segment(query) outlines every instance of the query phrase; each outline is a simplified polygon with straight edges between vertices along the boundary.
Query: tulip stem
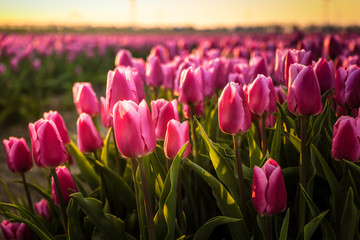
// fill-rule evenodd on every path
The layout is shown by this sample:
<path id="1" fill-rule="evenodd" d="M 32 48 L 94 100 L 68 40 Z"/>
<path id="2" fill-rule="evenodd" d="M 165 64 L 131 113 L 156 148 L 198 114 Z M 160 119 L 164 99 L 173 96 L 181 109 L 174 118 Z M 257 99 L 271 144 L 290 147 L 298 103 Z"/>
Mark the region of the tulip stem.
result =
<path id="1" fill-rule="evenodd" d="M 31 213 L 34 214 L 34 211 L 31 197 L 28 187 L 27 180 L 26 182 L 25 174 L 23 173 L 21 173 L 21 178 L 22 176 L 23 183 L 25 190 L 26 194 L 29 207 Z"/>
<path id="2" fill-rule="evenodd" d="M 125 167 L 123 163 L 125 161 L 121 162 L 120 163 L 120 158 L 118 148 L 116 141 L 115 133 L 114 128 L 112 128 L 113 142 L 114 142 L 115 156 L 116 165 L 119 175 L 122 176 L 123 176 L 124 170 Z"/>
<path id="3" fill-rule="evenodd" d="M 342 198 L 342 205 L 341 212 L 343 212 L 345 205 L 348 192 L 348 187 L 349 173 L 349 169 L 348 164 L 344 162 L 344 170 L 343 179 L 341 184 Z"/>
<path id="4" fill-rule="evenodd" d="M 60 209 L 62 218 L 62 221 L 66 237 L 68 240 L 67 227 L 67 216 L 66 212 L 65 205 L 61 188 L 60 184 L 55 168 L 51 168 L 50 170 L 54 180 L 56 191 L 58 199 L 60 205 Z"/>
<path id="5" fill-rule="evenodd" d="M 240 194 L 240 198 L 241 210 L 243 214 L 244 219 L 246 219 L 247 211 L 246 199 L 245 192 L 245 184 L 243 176 L 242 164 L 240 150 L 240 135 L 238 134 L 234 135 L 233 134 L 234 149 L 236 156 L 236 164 L 238 175 L 239 186 Z"/>
<path id="6" fill-rule="evenodd" d="M 266 220 L 267 234 L 267 240 L 272 240 L 272 216 L 266 216 Z"/>
<path id="7" fill-rule="evenodd" d="M 194 131 L 194 120 L 193 116 L 194 112 L 194 106 L 192 105 L 190 105 L 190 114 L 189 118 L 190 124 L 190 128 L 192 148 L 192 154 L 194 158 L 195 161 L 196 158 L 196 151 L 197 149 L 195 136 Z"/>
<path id="8" fill-rule="evenodd" d="M 300 183 L 305 190 L 306 192 L 307 190 L 307 174 L 306 167 L 307 169 L 306 162 L 306 140 L 307 142 L 306 135 L 306 124 L 307 118 L 304 116 L 300 116 L 300 135 L 301 143 L 300 164 Z M 305 224 L 306 212 L 306 203 L 303 194 L 300 194 L 299 205 L 299 231 L 300 231 L 304 228 Z"/>
<path id="9" fill-rule="evenodd" d="M 266 126 L 266 114 L 264 114 L 266 113 L 262 114 L 261 119 L 261 143 L 262 153 L 264 157 L 266 155 L 267 147 L 267 143 Z"/>
<path id="10" fill-rule="evenodd" d="M 153 216 L 153 212 L 151 198 L 147 181 L 146 177 L 146 173 L 144 161 L 143 159 L 139 159 L 139 167 L 143 193 L 145 209 L 147 224 L 148 232 L 149 236 L 149 240 L 154 240 L 156 239 L 156 235 L 154 225 Z"/>
<path id="11" fill-rule="evenodd" d="M 177 188 L 177 202 L 176 204 L 177 208 L 178 222 L 179 226 L 182 231 L 183 234 L 185 234 L 186 228 L 185 220 L 184 218 L 182 204 L 182 197 L 181 180 L 181 165 L 178 170 Z"/>
<path id="12" fill-rule="evenodd" d="M 166 169 L 168 173 L 170 169 L 171 164 L 170 161 L 170 159 L 168 158 L 166 158 Z"/>

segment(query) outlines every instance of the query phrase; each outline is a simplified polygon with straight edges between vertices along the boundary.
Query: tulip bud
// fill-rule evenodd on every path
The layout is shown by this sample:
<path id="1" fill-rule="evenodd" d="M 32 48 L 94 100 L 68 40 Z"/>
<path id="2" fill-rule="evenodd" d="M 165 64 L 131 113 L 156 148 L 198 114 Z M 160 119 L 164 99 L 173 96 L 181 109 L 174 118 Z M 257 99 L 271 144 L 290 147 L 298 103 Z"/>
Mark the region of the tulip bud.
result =
<path id="1" fill-rule="evenodd" d="M 56 111 L 50 111 L 45 113 L 44 114 L 44 119 L 47 120 L 52 120 L 55 124 L 58 130 L 64 145 L 68 145 L 70 142 L 70 141 L 67 129 L 64 121 L 60 114 Z"/>
<path id="2" fill-rule="evenodd" d="M 331 153 L 335 160 L 340 160 L 345 159 L 354 162 L 358 161 L 360 157 L 360 119 L 358 118 L 355 120 L 354 118 L 347 116 L 341 116 L 334 125 L 333 130 L 333 140 L 332 144 Z"/>
<path id="3" fill-rule="evenodd" d="M 30 240 L 34 239 L 33 234 L 30 228 L 24 223 L 10 222 L 6 220 L 5 220 L 1 223 L 1 227 L 3 234 L 4 240 Z"/>
<path id="4" fill-rule="evenodd" d="M 83 83 L 75 83 L 73 87 L 73 97 L 74 101 L 78 114 L 85 113 L 86 113 L 92 116 L 96 115 L 100 113 L 99 103 L 93 90 L 91 83 L 85 82 L 81 82 Z"/>
<path id="5" fill-rule="evenodd" d="M 151 118 L 150 111 L 144 99 L 139 105 L 138 105 L 132 101 L 127 101 L 120 101 L 114 106 L 113 113 L 114 115 L 113 120 L 113 124 L 117 145 L 121 153 L 124 157 L 133 158 L 144 156 L 150 153 L 155 149 L 156 145 L 156 137 L 154 124 Z"/>
<path id="6" fill-rule="evenodd" d="M 311 65 L 312 60 L 312 56 L 310 51 L 306 52 L 305 50 L 297 50 L 291 49 L 286 52 L 285 60 L 284 65 L 284 75 L 285 85 L 289 85 L 290 69 L 291 65 L 295 63 L 298 63 L 306 66 Z"/>
<path id="7" fill-rule="evenodd" d="M 348 73 L 348 76 L 346 81 L 345 82 L 345 98 L 347 105 L 351 108 L 355 108 L 360 107 L 360 68 L 357 69 L 352 71 Z"/>
<path id="8" fill-rule="evenodd" d="M 321 95 L 319 84 L 316 76 L 312 67 L 310 66 L 305 67 L 305 66 L 297 64 L 293 64 L 290 68 L 289 87 L 288 86 L 287 103 L 288 108 L 293 114 L 306 115 L 315 115 L 320 114 L 322 110 Z"/>
<path id="9" fill-rule="evenodd" d="M 287 100 L 287 96 L 285 92 L 281 86 L 274 86 L 275 93 L 276 97 L 276 99 L 281 105 Z"/>
<path id="10" fill-rule="evenodd" d="M 175 99 L 170 102 L 164 99 L 159 99 L 155 101 L 151 100 L 151 108 L 152 118 L 153 122 L 154 122 L 156 135 L 157 139 L 161 139 L 162 140 L 165 138 L 166 130 L 168 122 L 172 119 L 175 119 L 179 121 L 178 111 L 177 104 L 177 100 Z"/>
<path id="11" fill-rule="evenodd" d="M 162 68 L 160 59 L 158 57 L 154 56 L 149 59 L 148 60 L 146 71 L 146 83 L 148 86 L 159 87 L 164 81 L 164 76 Z"/>
<path id="12" fill-rule="evenodd" d="M 195 70 L 195 75 L 198 80 L 202 83 L 203 89 L 203 93 L 206 97 L 210 98 L 213 96 L 215 89 L 211 71 L 206 69 L 203 67 L 197 67 Z"/>
<path id="13" fill-rule="evenodd" d="M 195 73 L 193 66 L 188 68 L 181 73 L 179 91 L 179 102 L 183 104 L 194 105 L 199 104 L 204 98 L 202 89 L 202 84 L 196 76 Z"/>
<path id="14" fill-rule="evenodd" d="M 260 56 L 255 56 L 250 59 L 249 66 L 250 68 L 249 77 L 252 82 L 259 74 L 266 76 L 270 75 L 268 73 L 266 60 L 264 57 Z"/>
<path id="15" fill-rule="evenodd" d="M 71 174 L 67 168 L 66 166 L 60 166 L 56 168 L 56 173 L 59 180 L 60 186 L 64 201 L 65 205 L 69 204 L 70 199 L 70 195 L 72 192 L 68 189 L 71 189 L 76 192 L 78 191 L 78 190 Z M 55 204 L 59 205 L 58 195 L 57 194 L 55 184 L 53 177 L 52 177 L 51 181 L 51 185 L 52 199 Z"/>
<path id="16" fill-rule="evenodd" d="M 243 91 L 241 87 L 237 83 L 229 82 L 225 87 L 219 99 L 218 104 L 218 116 L 220 129 L 225 133 L 232 134 L 242 133 L 247 131 L 251 125 L 251 116 L 249 107 Z"/>
<path id="17" fill-rule="evenodd" d="M 165 48 L 161 45 L 155 45 L 151 50 L 148 58 L 150 58 L 154 56 L 158 57 L 160 61 L 160 62 L 164 64 L 168 62 L 168 60 Z"/>
<path id="18" fill-rule="evenodd" d="M 220 58 L 217 58 L 211 62 L 211 69 L 212 81 L 216 89 L 223 89 L 224 87 L 227 83 L 227 77 L 226 72 L 224 59 Z"/>
<path id="19" fill-rule="evenodd" d="M 39 216 L 43 217 L 46 221 L 50 222 L 52 219 L 51 213 L 47 202 L 44 198 L 39 201 L 40 202 L 35 203 L 35 210 Z"/>
<path id="20" fill-rule="evenodd" d="M 13 172 L 17 172 L 22 173 L 26 172 L 31 169 L 33 165 L 31 156 L 28 147 L 24 138 L 20 138 L 20 139 L 14 137 L 10 137 L 9 140 L 5 139 L 3 141 L 6 150 L 7 162 L 8 168 Z"/>
<path id="21" fill-rule="evenodd" d="M 52 120 L 48 120 L 40 119 L 35 124 L 31 123 L 29 125 L 29 132 L 32 144 L 32 153 L 34 161 L 37 166 L 47 168 L 53 168 L 57 166 L 61 165 L 65 163 L 67 159 L 67 154 L 61 137 L 55 124 Z"/>
<path id="22" fill-rule="evenodd" d="M 188 144 L 182 156 L 182 160 L 188 157 L 191 151 L 189 136 L 189 128 L 187 120 L 182 123 L 181 123 L 177 120 L 173 119 L 168 122 L 166 134 L 164 144 L 164 150 L 166 157 L 170 159 L 174 159 L 176 156 L 178 152 L 185 143 L 188 142 Z"/>
<path id="23" fill-rule="evenodd" d="M 258 214 L 263 215 L 265 214 L 270 216 L 278 214 L 282 212 L 286 209 L 287 201 L 287 195 L 283 177 L 281 169 L 277 162 L 270 158 L 265 164 L 262 168 L 255 166 L 253 172 L 252 195 L 252 202 L 254 207 Z"/>
<path id="24" fill-rule="evenodd" d="M 319 82 L 320 89 L 322 94 L 326 92 L 328 90 L 334 88 L 335 82 L 333 63 L 332 61 L 327 62 L 325 58 L 320 58 L 314 67 L 314 70 L 316 75 Z"/>
<path id="25" fill-rule="evenodd" d="M 133 66 L 132 60 L 132 56 L 130 51 L 124 49 L 120 49 L 117 53 L 116 55 L 115 62 L 115 66 Z"/>
<path id="26" fill-rule="evenodd" d="M 165 89 L 172 89 L 174 84 L 175 72 L 174 64 L 171 61 L 170 63 L 164 64 L 163 63 L 162 68 L 164 79 L 163 84 L 162 84 Z"/>
<path id="27" fill-rule="evenodd" d="M 112 117 L 109 112 L 106 106 L 106 100 L 105 98 L 101 96 L 100 98 L 101 110 L 101 119 L 102 123 L 105 128 L 110 128 L 112 125 L 112 121 L 113 121 Z"/>
<path id="28" fill-rule="evenodd" d="M 79 116 L 77 122 L 78 144 L 80 151 L 84 153 L 93 152 L 102 148 L 103 146 L 103 141 L 94 124 L 91 118 L 88 114 L 84 113 Z"/>

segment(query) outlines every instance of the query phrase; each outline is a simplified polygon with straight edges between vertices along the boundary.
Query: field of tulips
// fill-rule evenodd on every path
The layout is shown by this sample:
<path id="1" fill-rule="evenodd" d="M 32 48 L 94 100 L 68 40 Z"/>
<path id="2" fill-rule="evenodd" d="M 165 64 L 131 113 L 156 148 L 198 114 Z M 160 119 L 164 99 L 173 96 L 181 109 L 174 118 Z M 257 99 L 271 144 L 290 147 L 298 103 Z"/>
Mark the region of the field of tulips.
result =
<path id="1" fill-rule="evenodd" d="M 298 32 L 290 34 L 263 34 L 220 36 L 126 36 L 120 36 L 4 35 L 0 37 L 0 74 L 6 81 L 1 81 L 1 121 L 5 122 L 19 114 L 25 117 L 44 108 L 37 102 L 68 90 L 77 112 L 77 133 L 69 132 L 61 115 L 56 109 L 44 113 L 42 118 L 29 124 L 30 148 L 22 136 L 10 137 L 3 140 L 9 170 L 20 176 L 24 189 L 24 195 L 15 196 L 3 178 L 1 186 L 9 196 L 10 203 L 0 202 L 0 214 L 7 218 L 0 224 L 5 239 L 255 239 L 360 239 L 360 36 L 350 33 L 336 35 L 306 34 Z M 32 168 L 42 168 L 43 181 L 39 182 L 26 178 Z M 17 108 L 25 102 L 30 105 L 23 112 Z M 41 81 L 53 77 L 48 83 Z"/>

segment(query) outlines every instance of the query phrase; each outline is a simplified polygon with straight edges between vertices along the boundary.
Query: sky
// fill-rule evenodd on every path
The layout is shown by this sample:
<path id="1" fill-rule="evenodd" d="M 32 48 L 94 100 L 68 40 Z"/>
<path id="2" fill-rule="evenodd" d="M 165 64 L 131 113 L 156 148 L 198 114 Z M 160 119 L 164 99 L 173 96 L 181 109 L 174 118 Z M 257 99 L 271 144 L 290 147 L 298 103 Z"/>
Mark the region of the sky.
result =
<path id="1" fill-rule="evenodd" d="M 359 15 L 360 5 L 360 0 L 239 0 L 132 0 L 86 0 L 67 0 L 57 1 L 33 0 L 29 1 L 17 0 L 0 0 L 0 25 L 78 25 L 111 26 L 121 27 L 126 26 L 155 27 L 186 27 L 191 26 L 197 28 L 247 26 L 279 24 L 284 25 L 295 25 L 306 26 L 312 24 L 319 25 L 327 23 L 339 25 L 360 25 L 360 19 Z"/>

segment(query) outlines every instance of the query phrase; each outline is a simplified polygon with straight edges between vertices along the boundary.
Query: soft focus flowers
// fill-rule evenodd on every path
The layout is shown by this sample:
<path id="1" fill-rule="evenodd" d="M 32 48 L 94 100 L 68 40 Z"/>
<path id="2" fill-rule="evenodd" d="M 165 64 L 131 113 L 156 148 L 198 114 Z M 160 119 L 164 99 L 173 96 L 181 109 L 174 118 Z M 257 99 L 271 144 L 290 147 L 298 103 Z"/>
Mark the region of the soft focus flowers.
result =
<path id="1" fill-rule="evenodd" d="M 262 168 L 255 166 L 253 172 L 252 195 L 252 202 L 255 209 L 259 215 L 264 215 L 264 214 L 272 216 L 280 213 L 286 209 L 287 199 L 287 195 L 283 177 L 281 169 L 277 162 L 270 158 L 264 165 Z"/>
<path id="2" fill-rule="evenodd" d="M 56 168 L 56 173 L 59 180 L 60 185 L 65 205 L 69 203 L 70 199 L 70 195 L 72 192 L 68 189 L 71 189 L 76 192 L 78 191 L 78 190 L 71 174 L 67 168 L 66 166 L 60 166 Z M 55 204 L 59 205 L 59 202 L 55 186 L 55 182 L 52 176 L 51 183 L 51 187 L 52 199 Z"/>
<path id="3" fill-rule="evenodd" d="M 201 80 L 197 78 L 195 74 L 195 71 L 193 67 L 190 67 L 185 70 L 182 71 L 180 79 L 179 94 L 179 102 L 183 104 L 194 105 L 199 104 L 204 99 L 202 87 L 202 82 L 198 81 Z"/>
<path id="4" fill-rule="evenodd" d="M 144 100 L 138 105 L 132 101 L 124 100 L 125 101 L 120 101 L 114 106 L 113 113 L 113 125 L 115 133 L 116 141 L 118 147 L 121 153 L 124 157 L 133 158 L 141 157 L 150 153 L 155 149 L 156 145 L 156 137 L 154 124 L 152 120 L 148 106 Z"/>
<path id="5" fill-rule="evenodd" d="M 103 146 L 103 141 L 94 124 L 91 118 L 88 114 L 84 113 L 82 113 L 78 118 L 77 122 L 78 144 L 80 151 L 84 153 L 93 152 L 102 148 Z"/>
<path id="6" fill-rule="evenodd" d="M 50 222 L 52 219 L 51 213 L 47 202 L 46 199 L 43 198 L 38 202 L 35 203 L 35 210 L 38 215 L 42 217 L 47 221 Z"/>
<path id="7" fill-rule="evenodd" d="M 115 59 L 115 66 L 133 66 L 132 60 L 132 56 L 130 51 L 129 50 L 121 49 L 117 52 Z"/>
<path id="8" fill-rule="evenodd" d="M 326 92 L 327 90 L 332 89 L 334 88 L 335 82 L 335 77 L 334 73 L 333 62 L 331 61 L 327 62 L 325 58 L 320 58 L 314 67 L 314 70 L 318 80 L 320 88 L 322 94 Z"/>
<path id="9" fill-rule="evenodd" d="M 177 100 L 175 99 L 171 101 L 168 101 L 164 99 L 157 99 L 156 101 L 152 100 L 151 103 L 151 109 L 152 119 L 155 125 L 155 130 L 157 139 L 163 140 L 165 137 L 168 122 L 172 119 L 175 119 L 179 121 L 178 108 Z"/>
<path id="10" fill-rule="evenodd" d="M 152 56 L 152 57 L 148 59 L 148 61 L 146 69 L 146 84 L 149 86 L 155 87 L 159 87 L 164 81 L 164 77 L 163 70 L 160 59 L 156 56 Z"/>
<path id="11" fill-rule="evenodd" d="M 188 142 L 188 144 L 182 156 L 183 159 L 187 158 L 189 155 L 191 151 L 190 141 L 189 136 L 189 126 L 187 120 L 182 123 L 181 123 L 177 120 L 173 119 L 169 121 L 167 125 L 167 129 L 164 144 L 164 150 L 166 157 L 170 159 L 174 159 L 176 156 L 178 152 L 185 143 Z"/>
<path id="12" fill-rule="evenodd" d="M 31 169 L 33 165 L 31 155 L 25 140 L 24 138 L 20 138 L 20 139 L 14 137 L 10 137 L 9 140 L 5 139 L 4 138 L 3 143 L 5 147 L 7 159 L 7 163 L 8 167 L 12 172 L 16 172 L 23 173 Z"/>
<path id="13" fill-rule="evenodd" d="M 73 89 L 73 98 L 78 114 L 85 113 L 86 113 L 92 116 L 96 115 L 100 113 L 100 108 L 98 100 L 90 82 L 78 82 L 74 84 Z"/>
<path id="14" fill-rule="evenodd" d="M 52 120 L 48 120 L 40 119 L 35 124 L 31 123 L 29 125 L 29 132 L 32 144 L 32 152 L 33 158 L 37 166 L 47 168 L 53 168 L 57 166 L 61 165 L 65 163 L 67 159 L 67 154 L 61 137 L 55 124 Z"/>
<path id="15" fill-rule="evenodd" d="M 30 240 L 34 239 L 33 236 L 33 234 L 30 228 L 25 224 L 24 223 L 10 222 L 6 220 L 5 220 L 1 223 L 1 227 L 3 234 L 4 240 Z"/>
<path id="16" fill-rule="evenodd" d="M 346 70 L 340 67 L 337 70 L 335 85 L 335 99 L 338 104 L 342 106 L 347 105 L 350 109 L 360 107 L 360 68 L 355 66 L 351 66 Z"/>
<path id="17" fill-rule="evenodd" d="M 64 145 L 68 145 L 70 143 L 70 139 L 68 133 L 65 123 L 61 115 L 56 111 L 50 111 L 44 113 L 44 119 L 47 120 L 52 120 L 55 124 L 58 130 Z"/>
<path id="18" fill-rule="evenodd" d="M 193 112 L 191 113 L 191 106 L 187 105 L 183 105 L 182 108 L 182 112 L 185 119 L 189 119 L 191 114 L 192 114 L 198 117 L 202 116 L 204 115 L 205 107 L 204 102 L 201 103 L 197 105 L 193 106 Z"/>
<path id="19" fill-rule="evenodd" d="M 331 153 L 335 160 L 340 160 L 345 159 L 354 162 L 358 161 L 360 157 L 360 118 L 355 119 L 351 117 L 347 116 L 341 116 L 334 125 L 333 130 L 333 140 L 332 144 Z"/>

